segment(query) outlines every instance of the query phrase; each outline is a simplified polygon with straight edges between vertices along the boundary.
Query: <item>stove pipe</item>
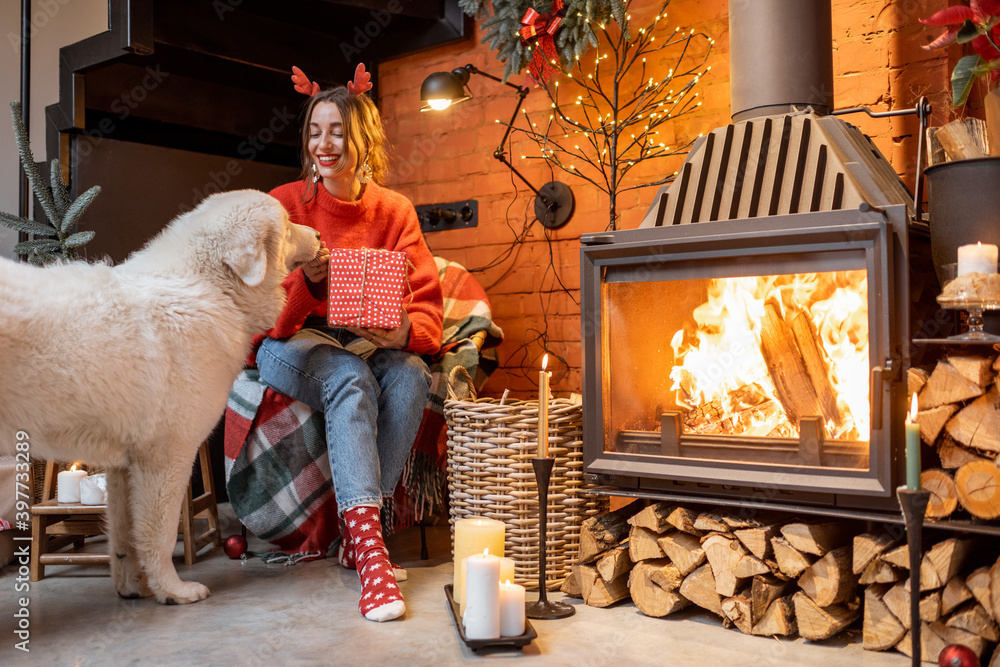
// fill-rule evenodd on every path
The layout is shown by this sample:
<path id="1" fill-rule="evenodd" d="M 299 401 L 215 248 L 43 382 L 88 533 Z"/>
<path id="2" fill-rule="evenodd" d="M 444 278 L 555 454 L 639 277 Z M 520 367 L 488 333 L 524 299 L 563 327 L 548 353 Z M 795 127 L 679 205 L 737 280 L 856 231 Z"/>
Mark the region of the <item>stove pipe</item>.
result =
<path id="1" fill-rule="evenodd" d="M 734 123 L 758 117 L 784 114 L 810 106 L 815 113 L 825 116 L 833 107 L 833 82 L 831 0 L 729 0 L 731 91 L 731 110 Z"/>

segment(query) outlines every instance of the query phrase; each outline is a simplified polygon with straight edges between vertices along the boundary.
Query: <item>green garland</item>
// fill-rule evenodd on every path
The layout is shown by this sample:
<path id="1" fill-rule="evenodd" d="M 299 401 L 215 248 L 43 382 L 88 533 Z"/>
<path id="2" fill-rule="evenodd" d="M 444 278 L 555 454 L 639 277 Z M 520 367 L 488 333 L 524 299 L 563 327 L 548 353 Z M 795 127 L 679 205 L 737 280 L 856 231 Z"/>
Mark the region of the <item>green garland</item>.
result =
<path id="1" fill-rule="evenodd" d="M 523 43 L 519 34 L 523 17 L 528 9 L 533 9 L 542 14 L 549 12 L 552 4 L 551 0 L 459 0 L 459 5 L 466 14 L 482 21 L 481 28 L 487 32 L 481 43 L 489 43 L 490 49 L 496 52 L 498 60 L 505 63 L 503 80 L 521 72 L 529 64 L 532 57 L 532 45 Z M 591 48 L 597 46 L 597 39 L 592 29 L 592 23 L 604 24 L 613 18 L 627 31 L 625 4 L 620 0 L 565 0 L 566 13 L 554 36 L 554 41 L 561 63 L 561 70 L 566 71 Z"/>

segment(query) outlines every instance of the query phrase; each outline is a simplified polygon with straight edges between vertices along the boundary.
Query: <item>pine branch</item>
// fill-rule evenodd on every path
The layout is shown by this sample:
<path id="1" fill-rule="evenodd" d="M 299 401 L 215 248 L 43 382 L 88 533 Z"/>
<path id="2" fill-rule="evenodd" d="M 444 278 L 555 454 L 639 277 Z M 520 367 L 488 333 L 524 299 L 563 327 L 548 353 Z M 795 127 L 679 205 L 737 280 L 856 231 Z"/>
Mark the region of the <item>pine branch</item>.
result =
<path id="1" fill-rule="evenodd" d="M 65 234 L 69 232 L 77 222 L 87 208 L 101 191 L 100 186 L 93 186 L 78 197 L 69 207 L 62 222 L 61 231 Z"/>
<path id="2" fill-rule="evenodd" d="M 95 232 L 91 230 L 86 230 L 88 231 L 78 232 L 73 234 L 65 239 L 64 244 L 66 248 L 74 249 L 84 245 L 94 238 Z"/>
<path id="3" fill-rule="evenodd" d="M 50 185 L 56 197 L 54 197 L 57 210 L 60 216 L 64 216 L 71 203 L 68 190 L 62 179 L 60 164 L 58 159 L 53 159 L 50 166 Z M 65 225 L 60 229 L 65 233 L 66 231 Z"/>
<path id="4" fill-rule="evenodd" d="M 14 132 L 21 162 L 29 182 L 50 223 L 55 227 L 60 219 L 52 193 L 48 186 L 43 183 L 30 148 L 29 138 L 21 117 L 21 103 L 16 101 L 11 103 Z"/>
<path id="5" fill-rule="evenodd" d="M 0 211 L 0 223 L 17 231 L 40 236 L 56 236 L 58 230 L 31 220 Z"/>

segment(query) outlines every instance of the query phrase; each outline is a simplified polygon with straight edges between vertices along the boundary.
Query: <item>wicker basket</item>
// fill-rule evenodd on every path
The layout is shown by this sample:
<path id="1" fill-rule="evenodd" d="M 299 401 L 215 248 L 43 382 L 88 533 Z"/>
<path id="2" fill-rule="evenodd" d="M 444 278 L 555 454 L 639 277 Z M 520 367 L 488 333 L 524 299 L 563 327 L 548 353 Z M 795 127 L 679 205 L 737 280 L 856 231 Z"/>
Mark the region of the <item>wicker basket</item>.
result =
<path id="1" fill-rule="evenodd" d="M 505 555 L 514 559 L 516 582 L 534 590 L 538 590 L 539 568 L 538 492 L 531 462 L 537 451 L 538 401 L 509 401 L 502 404 L 498 400 L 486 398 L 472 401 L 446 400 L 443 406 L 448 428 L 448 457 L 447 474 L 453 542 L 455 521 L 466 518 L 493 518 L 506 523 Z M 553 399 L 549 408 L 549 454 L 556 459 L 549 488 L 546 589 L 556 589 L 568 574 L 579 552 L 581 522 L 604 509 L 604 498 L 584 494 L 581 405 L 565 399 Z"/>

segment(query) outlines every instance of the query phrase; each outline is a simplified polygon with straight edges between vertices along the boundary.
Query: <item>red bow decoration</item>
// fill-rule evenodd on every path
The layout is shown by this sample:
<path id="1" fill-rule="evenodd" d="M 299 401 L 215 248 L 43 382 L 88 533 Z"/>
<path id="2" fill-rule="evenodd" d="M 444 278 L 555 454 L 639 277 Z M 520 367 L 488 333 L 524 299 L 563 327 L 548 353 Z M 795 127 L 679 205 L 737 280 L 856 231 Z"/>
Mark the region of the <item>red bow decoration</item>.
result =
<path id="1" fill-rule="evenodd" d="M 551 11 L 546 14 L 540 14 L 532 8 L 527 9 L 521 21 L 522 27 L 519 31 L 522 43 L 526 46 L 533 43 L 532 58 L 529 68 L 530 75 L 539 83 L 545 83 L 557 69 L 551 64 L 558 59 L 558 55 L 553 37 L 560 25 L 566 13 L 565 5 L 563 0 L 553 0 Z"/>
<path id="2" fill-rule="evenodd" d="M 347 84 L 348 92 L 353 95 L 359 95 L 366 92 L 372 88 L 372 84 L 370 83 L 371 75 L 367 72 L 363 63 L 359 63 L 356 68 L 354 80 Z"/>

